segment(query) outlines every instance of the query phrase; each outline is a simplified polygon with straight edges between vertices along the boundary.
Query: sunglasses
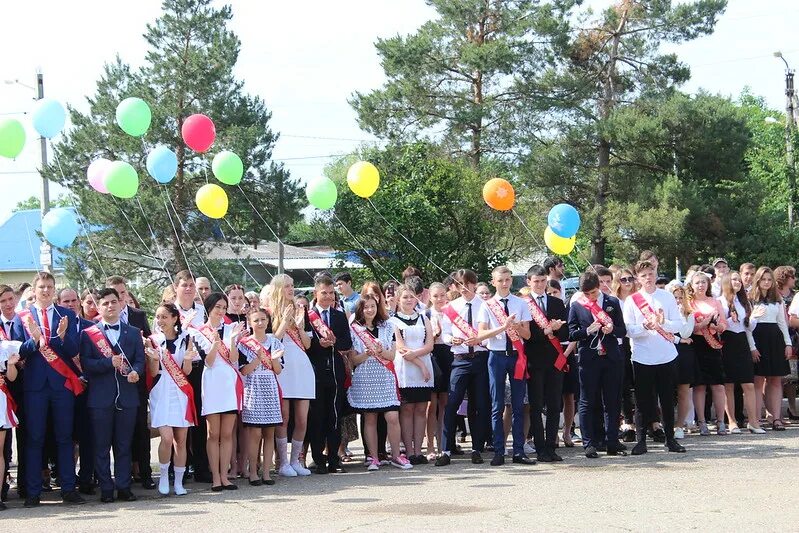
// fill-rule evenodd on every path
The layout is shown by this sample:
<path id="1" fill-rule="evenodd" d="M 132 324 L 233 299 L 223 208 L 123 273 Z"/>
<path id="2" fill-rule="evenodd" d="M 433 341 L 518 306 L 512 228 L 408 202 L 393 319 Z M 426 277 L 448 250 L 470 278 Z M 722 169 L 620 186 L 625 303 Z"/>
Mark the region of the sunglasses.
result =
<path id="1" fill-rule="evenodd" d="M 634 278 L 632 277 L 622 277 L 618 280 L 622 283 L 632 283 L 634 280 Z"/>

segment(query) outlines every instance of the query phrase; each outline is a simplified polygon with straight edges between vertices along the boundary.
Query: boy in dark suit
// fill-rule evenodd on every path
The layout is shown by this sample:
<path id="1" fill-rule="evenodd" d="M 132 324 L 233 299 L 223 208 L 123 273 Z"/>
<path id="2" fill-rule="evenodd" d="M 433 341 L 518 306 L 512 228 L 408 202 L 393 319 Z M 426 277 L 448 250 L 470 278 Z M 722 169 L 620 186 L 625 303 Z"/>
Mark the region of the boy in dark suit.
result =
<path id="1" fill-rule="evenodd" d="M 593 416 L 597 401 L 601 402 L 605 420 L 608 455 L 627 455 L 617 437 L 624 364 L 624 359 L 617 340 L 627 335 L 619 299 L 601 292 L 599 278 L 595 272 L 586 272 L 580 276 L 580 295 L 576 295 L 569 309 L 568 319 L 569 339 L 578 342 L 580 389 L 579 414 L 586 458 L 598 458 L 597 448 L 600 444 Z"/>
<path id="2" fill-rule="evenodd" d="M 21 498 L 25 498 L 24 442 L 23 404 L 23 376 L 22 365 L 17 366 L 17 379 L 13 381 L 7 381 L 7 386 L 17 406 L 16 412 L 18 424 L 14 431 L 17 443 L 17 461 L 18 465 L 17 476 L 17 490 Z M 17 302 L 17 298 L 13 288 L 7 285 L 0 285 L 0 309 L 2 324 L 0 335 L 1 340 L 24 341 L 24 332 L 21 320 L 16 314 L 15 309 Z M 12 454 L 12 431 L 7 431 L 4 445 L 6 467 L 5 472 L 9 472 Z M 6 481 L 2 479 L 2 490 L 0 500 L 6 501 L 9 486 Z"/>
<path id="3" fill-rule="evenodd" d="M 82 367 L 89 379 L 88 405 L 95 437 L 95 470 L 100 481 L 101 501 L 107 504 L 114 501 L 114 487 L 116 486 L 118 499 L 125 501 L 136 501 L 130 489 L 131 479 L 131 447 L 135 420 L 139 402 L 139 394 L 136 385 L 144 371 L 144 353 L 140 330 L 121 321 L 119 316 L 121 305 L 117 291 L 111 288 L 99 290 L 97 304 L 101 319 L 96 325 L 82 331 L 80 349 Z M 110 459 L 110 450 L 113 441 L 115 480 L 111 480 Z"/>

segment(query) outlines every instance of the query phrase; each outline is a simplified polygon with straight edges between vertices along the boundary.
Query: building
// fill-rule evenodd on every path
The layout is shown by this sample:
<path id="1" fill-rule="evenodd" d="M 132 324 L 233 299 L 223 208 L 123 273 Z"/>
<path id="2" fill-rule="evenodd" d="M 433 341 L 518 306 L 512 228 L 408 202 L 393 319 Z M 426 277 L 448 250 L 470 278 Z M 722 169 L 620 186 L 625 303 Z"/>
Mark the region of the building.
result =
<path id="1" fill-rule="evenodd" d="M 12 212 L 0 226 L 0 283 L 14 286 L 24 282 L 30 283 L 36 272 L 41 270 L 40 248 L 41 244 L 41 212 L 37 208 Z M 63 263 L 64 257 L 57 249 L 53 249 L 53 273 L 56 278 L 56 286 L 62 286 L 65 282 Z"/>

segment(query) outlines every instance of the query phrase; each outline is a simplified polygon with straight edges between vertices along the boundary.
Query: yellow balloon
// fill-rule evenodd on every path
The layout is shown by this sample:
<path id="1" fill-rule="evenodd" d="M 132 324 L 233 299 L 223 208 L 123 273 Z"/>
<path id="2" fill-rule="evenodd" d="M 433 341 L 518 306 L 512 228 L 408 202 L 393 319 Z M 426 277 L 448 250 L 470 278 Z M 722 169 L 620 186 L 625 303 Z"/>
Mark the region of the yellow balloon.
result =
<path id="1" fill-rule="evenodd" d="M 195 201 L 198 208 L 203 214 L 213 219 L 220 219 L 226 215 L 228 208 L 228 197 L 225 191 L 219 185 L 213 184 L 206 184 L 198 190 L 195 197 Z"/>
<path id="2" fill-rule="evenodd" d="M 358 161 L 349 168 L 347 175 L 347 183 L 353 193 L 362 198 L 370 198 L 376 191 L 379 185 L 380 178 L 378 169 L 371 163 L 364 161 Z"/>
<path id="3" fill-rule="evenodd" d="M 554 253 L 558 255 L 567 255 L 571 253 L 575 246 L 576 240 L 576 235 L 570 238 L 563 238 L 554 233 L 548 225 L 544 233 L 544 241 L 548 248 Z"/>

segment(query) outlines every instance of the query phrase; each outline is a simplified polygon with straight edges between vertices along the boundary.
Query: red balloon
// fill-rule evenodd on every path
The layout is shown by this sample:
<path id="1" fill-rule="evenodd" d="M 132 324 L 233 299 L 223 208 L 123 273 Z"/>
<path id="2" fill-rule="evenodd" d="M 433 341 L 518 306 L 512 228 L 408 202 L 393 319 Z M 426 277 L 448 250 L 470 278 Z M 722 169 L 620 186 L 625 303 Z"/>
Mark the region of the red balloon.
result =
<path id="1" fill-rule="evenodd" d="M 182 138 L 188 147 L 197 152 L 206 152 L 214 143 L 216 133 L 214 123 L 208 116 L 201 114 L 193 114 L 185 119 L 181 130 Z"/>

